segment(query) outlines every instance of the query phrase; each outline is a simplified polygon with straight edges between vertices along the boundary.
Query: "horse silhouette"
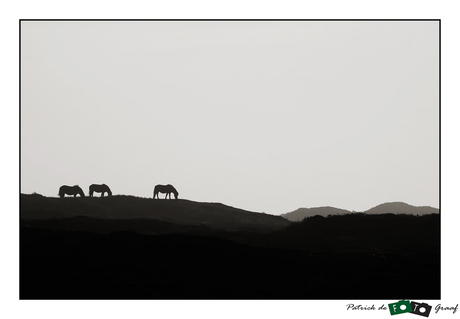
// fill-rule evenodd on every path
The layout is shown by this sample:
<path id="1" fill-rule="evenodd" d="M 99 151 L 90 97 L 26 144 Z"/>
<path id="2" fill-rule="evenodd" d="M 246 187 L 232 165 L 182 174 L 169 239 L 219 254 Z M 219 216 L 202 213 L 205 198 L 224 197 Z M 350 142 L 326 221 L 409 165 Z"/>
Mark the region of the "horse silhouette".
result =
<path id="1" fill-rule="evenodd" d="M 89 196 L 92 197 L 94 192 L 101 193 L 101 197 L 104 197 L 104 193 L 106 192 L 108 196 L 112 196 L 112 193 L 109 187 L 105 184 L 100 184 L 102 185 L 97 184 L 93 184 L 89 186 Z"/>
<path id="2" fill-rule="evenodd" d="M 173 193 L 176 200 L 178 198 L 178 194 L 179 194 L 175 188 L 171 185 L 170 184 L 166 185 L 156 185 L 154 189 L 153 199 L 157 198 L 159 199 L 158 193 L 166 193 L 165 198 L 166 199 L 169 195 L 169 199 L 171 199 L 171 193 Z"/>
<path id="3" fill-rule="evenodd" d="M 66 193 L 68 195 L 73 195 L 75 198 L 78 193 L 81 197 L 85 197 L 83 190 L 77 185 L 73 186 L 62 185 L 59 190 L 59 194 L 58 194 L 61 198 L 65 197 Z"/>

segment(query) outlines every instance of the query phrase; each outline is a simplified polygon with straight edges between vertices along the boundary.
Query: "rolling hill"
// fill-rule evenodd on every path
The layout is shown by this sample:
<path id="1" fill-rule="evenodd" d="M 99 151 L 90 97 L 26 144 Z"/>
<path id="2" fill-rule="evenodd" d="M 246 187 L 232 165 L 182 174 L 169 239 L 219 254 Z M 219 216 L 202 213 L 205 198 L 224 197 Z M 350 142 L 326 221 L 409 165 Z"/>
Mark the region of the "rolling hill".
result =
<path id="1" fill-rule="evenodd" d="M 20 201 L 21 221 L 56 220 L 71 220 L 76 221 L 85 219 L 86 224 L 92 220 L 104 221 L 104 226 L 108 223 L 129 223 L 134 220 L 138 220 L 144 223 L 157 224 L 161 223 L 161 227 L 168 227 L 172 225 L 191 226 L 201 226 L 213 229 L 238 230 L 275 230 L 285 228 L 290 222 L 280 216 L 251 212 L 217 203 L 202 203 L 182 199 L 172 200 L 140 198 L 139 197 L 118 195 L 109 197 L 84 197 L 52 198 L 39 195 L 31 195 L 21 194 Z"/>

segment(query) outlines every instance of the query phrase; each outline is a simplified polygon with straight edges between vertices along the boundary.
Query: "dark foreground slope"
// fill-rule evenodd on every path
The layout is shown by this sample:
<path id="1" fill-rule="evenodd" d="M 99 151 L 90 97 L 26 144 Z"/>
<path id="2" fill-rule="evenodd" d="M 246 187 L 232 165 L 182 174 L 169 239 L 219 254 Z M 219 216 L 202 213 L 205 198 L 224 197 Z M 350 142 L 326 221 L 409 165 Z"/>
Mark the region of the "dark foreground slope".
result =
<path id="1" fill-rule="evenodd" d="M 324 218 L 315 217 L 277 229 L 249 228 L 242 230 L 209 227 L 198 223 L 186 225 L 148 219 L 136 219 L 131 223 L 126 219 L 106 219 L 90 217 L 72 217 L 67 219 L 25 220 L 21 222 L 20 241 L 20 299 L 393 299 L 401 298 L 425 300 L 440 298 L 439 214 L 430 216 L 374 215 L 357 214 Z M 153 235 L 147 235 L 149 227 Z"/>
<path id="2" fill-rule="evenodd" d="M 26 228 L 21 230 L 20 299 L 396 299 L 403 295 L 409 299 L 440 299 L 439 278 L 439 255 L 430 252 L 413 254 L 352 252 L 336 253 L 311 253 L 300 250 L 266 248 L 242 244 L 219 238 L 184 235 L 147 236 L 129 232 L 120 232 L 107 235 L 82 232 L 72 232 L 40 230 Z"/>

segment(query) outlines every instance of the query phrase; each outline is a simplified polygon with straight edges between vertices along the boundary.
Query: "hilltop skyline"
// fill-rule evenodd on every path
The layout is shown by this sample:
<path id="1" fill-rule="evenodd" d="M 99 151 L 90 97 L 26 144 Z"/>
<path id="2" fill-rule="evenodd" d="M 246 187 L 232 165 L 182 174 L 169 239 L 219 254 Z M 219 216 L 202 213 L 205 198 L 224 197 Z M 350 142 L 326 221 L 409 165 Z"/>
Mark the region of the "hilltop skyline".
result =
<path id="1" fill-rule="evenodd" d="M 363 211 L 382 203 L 401 201 L 416 206 L 439 207 L 439 27 L 438 21 L 276 21 L 269 22 L 176 21 L 22 21 L 21 26 L 21 192 L 56 196 L 61 185 L 80 185 L 86 195 L 90 184 L 108 184 L 115 194 L 151 197 L 156 184 L 172 184 L 178 189 L 181 198 L 204 202 L 218 202 L 247 210 L 278 215 L 303 207 L 333 206 L 352 211 Z"/>

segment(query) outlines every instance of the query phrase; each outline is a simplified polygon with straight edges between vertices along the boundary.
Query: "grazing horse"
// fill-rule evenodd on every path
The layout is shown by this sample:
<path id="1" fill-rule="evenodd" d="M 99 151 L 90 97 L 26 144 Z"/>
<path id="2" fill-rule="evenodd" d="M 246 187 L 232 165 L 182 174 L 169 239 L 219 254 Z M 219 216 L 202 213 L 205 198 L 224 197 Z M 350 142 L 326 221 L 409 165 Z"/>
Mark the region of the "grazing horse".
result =
<path id="1" fill-rule="evenodd" d="M 58 194 L 61 198 L 65 197 L 66 193 L 68 195 L 74 195 L 75 198 L 78 193 L 81 197 L 85 197 L 83 190 L 77 185 L 73 186 L 62 185 L 59 190 L 59 194 Z"/>
<path id="2" fill-rule="evenodd" d="M 107 192 L 108 196 L 112 196 L 112 193 L 109 187 L 105 184 L 100 185 L 96 184 L 93 184 L 89 186 L 89 196 L 92 197 L 94 192 L 101 193 L 101 197 L 104 197 L 104 193 Z"/>
<path id="3" fill-rule="evenodd" d="M 156 185 L 154 189 L 153 199 L 158 198 L 159 198 L 158 193 L 166 193 L 165 198 L 166 199 L 169 195 L 169 199 L 171 199 L 171 193 L 173 193 L 176 200 L 178 198 L 178 194 L 179 194 L 175 188 L 171 185 L 169 184 L 167 185 Z"/>

